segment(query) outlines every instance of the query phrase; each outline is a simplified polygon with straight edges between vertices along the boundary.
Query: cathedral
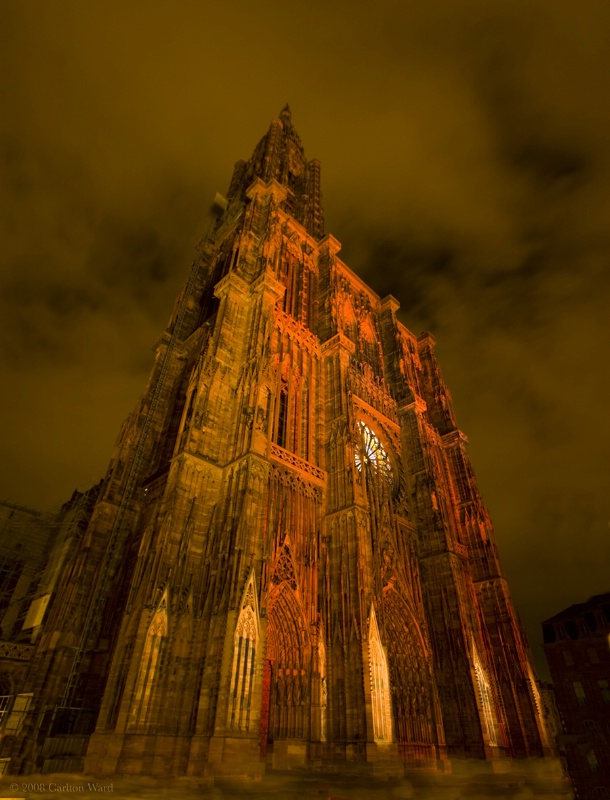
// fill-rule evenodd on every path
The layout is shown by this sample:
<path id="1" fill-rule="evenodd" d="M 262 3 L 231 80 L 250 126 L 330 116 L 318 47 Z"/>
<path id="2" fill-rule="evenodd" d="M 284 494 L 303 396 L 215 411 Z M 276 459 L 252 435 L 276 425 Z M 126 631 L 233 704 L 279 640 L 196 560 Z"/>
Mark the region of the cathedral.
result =
<path id="1" fill-rule="evenodd" d="M 199 776 L 261 775 L 265 770 L 357 768 L 383 777 L 415 769 L 448 772 L 462 758 L 498 763 L 553 756 L 535 675 L 502 569 L 492 530 L 436 358 L 434 337 L 412 334 L 398 319 L 399 302 L 392 296 L 381 298 L 340 259 L 340 243 L 324 230 L 319 161 L 308 159 L 285 106 L 246 161 L 237 161 L 226 198 L 219 197 L 168 325 L 156 343 L 154 363 L 146 390 L 120 431 L 106 475 L 68 551 L 22 687 L 29 709 L 10 747 L 10 773 L 84 772 L 98 775 Z"/>

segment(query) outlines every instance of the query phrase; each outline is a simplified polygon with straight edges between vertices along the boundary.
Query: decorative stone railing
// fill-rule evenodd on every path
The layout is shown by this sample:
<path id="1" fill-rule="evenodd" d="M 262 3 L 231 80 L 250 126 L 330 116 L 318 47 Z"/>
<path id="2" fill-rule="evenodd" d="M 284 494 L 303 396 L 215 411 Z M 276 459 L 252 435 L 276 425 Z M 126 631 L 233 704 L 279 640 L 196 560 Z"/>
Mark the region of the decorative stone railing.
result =
<path id="1" fill-rule="evenodd" d="M 15 660 L 27 661 L 31 659 L 35 649 L 34 645 L 4 641 L 0 640 L 0 658 L 7 658 Z"/>
<path id="2" fill-rule="evenodd" d="M 270 455 L 273 459 L 288 465 L 303 473 L 315 482 L 321 485 L 325 485 L 325 475 L 324 471 L 309 462 L 308 462 L 272 442 L 270 448 Z"/>
<path id="3" fill-rule="evenodd" d="M 307 349 L 311 352 L 320 352 L 320 343 L 318 337 L 302 324 L 296 321 L 292 316 L 281 310 L 276 309 L 275 323 L 283 330 L 292 332 Z"/>

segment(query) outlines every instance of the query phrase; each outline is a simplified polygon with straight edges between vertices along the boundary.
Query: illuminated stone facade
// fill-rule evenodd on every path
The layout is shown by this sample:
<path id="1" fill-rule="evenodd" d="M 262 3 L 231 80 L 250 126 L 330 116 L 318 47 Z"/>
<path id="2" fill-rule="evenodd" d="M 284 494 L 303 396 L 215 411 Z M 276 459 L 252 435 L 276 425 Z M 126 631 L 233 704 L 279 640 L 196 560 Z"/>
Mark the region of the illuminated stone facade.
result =
<path id="1" fill-rule="evenodd" d="M 247 161 L 236 164 L 224 211 L 211 224 L 167 329 L 156 345 L 156 360 L 146 393 L 123 427 L 89 526 L 65 573 L 28 678 L 34 697 L 27 733 L 13 748 L 13 771 L 84 769 L 97 774 L 205 775 L 256 774 L 266 767 L 361 765 L 379 775 L 399 774 L 407 767 L 447 768 L 453 758 L 491 759 L 547 755 L 548 744 L 528 652 L 501 569 L 492 531 L 434 354 L 434 337 L 413 335 L 396 317 L 399 304 L 392 296 L 381 299 L 339 259 L 340 242 L 323 232 L 319 162 L 308 161 L 285 108 Z"/>

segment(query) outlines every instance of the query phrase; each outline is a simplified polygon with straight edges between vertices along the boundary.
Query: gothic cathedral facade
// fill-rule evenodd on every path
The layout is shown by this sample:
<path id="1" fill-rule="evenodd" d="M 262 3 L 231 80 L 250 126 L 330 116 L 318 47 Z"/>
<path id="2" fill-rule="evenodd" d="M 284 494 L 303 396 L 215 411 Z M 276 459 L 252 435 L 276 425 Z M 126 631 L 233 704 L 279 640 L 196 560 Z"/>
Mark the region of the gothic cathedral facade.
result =
<path id="1" fill-rule="evenodd" d="M 548 755 L 550 751 L 529 653 L 503 575 L 493 534 L 435 356 L 432 335 L 414 336 L 397 318 L 398 302 L 391 296 L 382 299 L 339 259 L 340 242 L 323 232 L 319 162 L 307 161 L 286 107 L 245 162 L 237 162 L 222 214 L 217 212 L 198 250 L 190 278 L 155 349 L 155 362 L 145 395 L 123 426 L 89 524 L 70 558 L 28 674 L 32 703 L 20 743 L 13 751 L 12 771 L 54 771 L 79 767 L 94 774 L 225 775 L 271 767 L 316 766 L 355 762 L 391 772 L 414 766 L 443 769 L 453 758 L 517 758 Z"/>

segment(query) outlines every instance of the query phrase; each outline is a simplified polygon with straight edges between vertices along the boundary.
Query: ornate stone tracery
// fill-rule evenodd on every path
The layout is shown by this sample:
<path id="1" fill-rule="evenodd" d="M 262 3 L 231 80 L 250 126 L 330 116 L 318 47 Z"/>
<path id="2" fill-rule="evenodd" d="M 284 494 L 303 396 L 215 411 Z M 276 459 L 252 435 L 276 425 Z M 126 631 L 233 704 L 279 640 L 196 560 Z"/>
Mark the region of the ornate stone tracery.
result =
<path id="1" fill-rule="evenodd" d="M 376 759 L 434 767 L 446 757 L 541 756 L 548 751 L 531 667 L 501 570 L 491 528 L 436 359 L 433 337 L 409 333 L 397 318 L 398 302 L 381 298 L 339 259 L 340 242 L 324 234 L 318 162 L 307 161 L 286 107 L 273 122 L 248 161 L 236 164 L 224 215 L 213 223 L 167 329 L 157 345 L 155 364 L 146 393 L 122 431 L 99 502 L 67 568 L 45 635 L 53 645 L 32 672 L 33 685 L 42 688 L 36 712 L 65 702 L 58 687 L 73 684 L 100 717 L 84 761 L 88 772 L 210 775 L 257 774 L 265 767 L 359 764 Z M 32 725 L 34 744 L 19 742 L 20 768 L 40 764 L 53 749 Z M 108 552 L 112 555 L 110 575 L 91 601 L 87 593 Z M 102 622 L 81 648 L 80 631 L 98 612 Z M 103 665 L 95 664 L 89 653 L 102 653 Z"/>
<path id="2" fill-rule="evenodd" d="M 304 736 L 308 715 L 305 705 L 308 701 L 309 688 L 307 680 L 310 660 L 308 641 L 302 609 L 289 583 L 285 581 L 271 593 L 268 611 L 267 642 L 266 659 L 271 663 L 271 687 L 269 733 L 272 739 L 294 738 Z"/>
<path id="3" fill-rule="evenodd" d="M 389 457 L 378 437 L 362 420 L 357 423 L 357 428 L 359 435 L 355 448 L 355 461 L 356 467 L 360 473 L 370 469 L 390 480 L 392 476 L 392 469 Z"/>
<path id="4" fill-rule="evenodd" d="M 480 702 L 485 733 L 487 743 L 491 746 L 498 746 L 497 723 L 497 715 L 495 711 L 495 706 L 488 678 L 475 649 L 473 653 L 473 661 L 477 684 L 478 693 Z"/>
<path id="5" fill-rule="evenodd" d="M 151 704 L 153 693 L 157 686 L 168 640 L 168 625 L 167 610 L 164 597 L 159 608 L 155 614 L 149 627 L 146 637 L 132 703 L 129 723 L 131 727 L 138 727 L 149 722 L 151 714 Z"/>
<path id="6" fill-rule="evenodd" d="M 369 621 L 368 646 L 371 702 L 374 741 L 383 744 L 389 744 L 392 740 L 390 681 L 387 660 L 378 629 L 374 607 L 371 606 Z"/>
<path id="7" fill-rule="evenodd" d="M 252 708 L 253 692 L 256 664 L 256 655 L 259 639 L 259 623 L 254 576 L 253 572 L 247 582 L 235 630 L 230 687 L 230 697 L 228 717 L 228 725 L 231 730 L 246 732 L 250 731 L 250 720 Z"/>
<path id="8" fill-rule="evenodd" d="M 272 578 L 272 583 L 279 584 L 286 582 L 294 592 L 297 588 L 297 584 L 294 566 L 290 550 L 289 544 L 286 540 L 283 545 L 276 563 Z"/>

